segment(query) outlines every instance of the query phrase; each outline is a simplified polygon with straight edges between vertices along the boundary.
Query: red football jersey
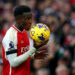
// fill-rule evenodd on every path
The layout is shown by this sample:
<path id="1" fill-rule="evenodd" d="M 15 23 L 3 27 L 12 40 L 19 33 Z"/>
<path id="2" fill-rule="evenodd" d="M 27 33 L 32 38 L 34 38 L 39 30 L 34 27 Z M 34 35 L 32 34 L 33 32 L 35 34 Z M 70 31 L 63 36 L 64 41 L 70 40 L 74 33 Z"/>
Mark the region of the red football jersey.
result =
<path id="1" fill-rule="evenodd" d="M 12 48 L 14 44 L 14 48 L 18 51 L 15 52 L 17 52 L 17 56 L 19 56 L 23 54 L 29 50 L 29 40 L 27 34 L 27 33 L 24 29 L 23 32 L 19 31 L 15 26 L 13 26 L 11 27 L 10 28 L 7 32 L 2 42 L 2 46 L 3 58 L 3 70 L 2 75 L 30 75 L 30 58 L 29 58 L 24 62 L 17 67 L 14 68 L 10 66 L 10 64 L 7 57 L 6 52 L 9 51 L 9 48 Z"/>

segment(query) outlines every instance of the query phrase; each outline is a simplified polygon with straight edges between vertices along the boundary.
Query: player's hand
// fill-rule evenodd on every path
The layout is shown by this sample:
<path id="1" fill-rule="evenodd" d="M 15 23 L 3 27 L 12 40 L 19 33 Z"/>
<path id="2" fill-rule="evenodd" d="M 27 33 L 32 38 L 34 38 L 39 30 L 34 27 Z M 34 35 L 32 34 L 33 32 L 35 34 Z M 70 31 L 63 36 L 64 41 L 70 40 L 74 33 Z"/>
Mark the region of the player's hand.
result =
<path id="1" fill-rule="evenodd" d="M 43 50 L 41 51 L 37 51 L 34 56 L 35 59 L 43 59 L 49 54 L 45 51 L 47 50 Z"/>
<path id="2" fill-rule="evenodd" d="M 40 43 L 34 41 L 34 46 L 37 50 L 38 49 L 44 45 L 46 45 L 48 41 L 47 39 L 46 41 L 44 41 Z"/>

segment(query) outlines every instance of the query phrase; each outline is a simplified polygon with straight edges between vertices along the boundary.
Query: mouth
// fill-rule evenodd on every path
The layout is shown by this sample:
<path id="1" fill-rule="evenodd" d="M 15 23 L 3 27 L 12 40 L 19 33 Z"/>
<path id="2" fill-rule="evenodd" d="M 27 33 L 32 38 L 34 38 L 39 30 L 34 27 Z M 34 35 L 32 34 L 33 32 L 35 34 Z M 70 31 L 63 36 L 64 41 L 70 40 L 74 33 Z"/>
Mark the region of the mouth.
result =
<path id="1" fill-rule="evenodd" d="M 27 27 L 27 29 L 30 29 L 32 27 Z"/>
<path id="2" fill-rule="evenodd" d="M 30 30 L 31 28 L 32 23 L 24 24 L 27 26 L 23 27 L 27 30 Z"/>

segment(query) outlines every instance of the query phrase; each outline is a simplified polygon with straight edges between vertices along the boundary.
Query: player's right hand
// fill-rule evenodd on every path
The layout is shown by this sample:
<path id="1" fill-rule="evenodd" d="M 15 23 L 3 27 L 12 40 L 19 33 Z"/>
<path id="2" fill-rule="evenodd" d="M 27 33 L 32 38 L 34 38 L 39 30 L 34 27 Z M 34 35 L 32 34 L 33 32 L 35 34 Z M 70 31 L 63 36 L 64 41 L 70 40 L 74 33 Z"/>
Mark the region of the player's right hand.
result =
<path id="1" fill-rule="evenodd" d="M 41 50 L 43 51 L 36 51 L 35 55 L 34 56 L 35 59 L 44 59 L 48 54 L 46 50 Z"/>
<path id="2" fill-rule="evenodd" d="M 34 41 L 34 46 L 37 50 L 38 49 L 44 45 L 46 45 L 48 41 L 49 40 L 45 41 L 44 41 L 40 43 Z"/>

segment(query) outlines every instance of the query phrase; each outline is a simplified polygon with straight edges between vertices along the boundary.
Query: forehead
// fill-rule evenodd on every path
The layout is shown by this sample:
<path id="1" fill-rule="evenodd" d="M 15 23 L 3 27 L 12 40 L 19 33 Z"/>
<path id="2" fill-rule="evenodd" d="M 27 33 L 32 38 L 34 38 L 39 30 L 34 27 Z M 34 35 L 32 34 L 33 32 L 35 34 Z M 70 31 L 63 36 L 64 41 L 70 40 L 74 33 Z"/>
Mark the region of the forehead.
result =
<path id="1" fill-rule="evenodd" d="M 32 15 L 32 13 L 24 13 L 23 16 L 26 17 L 31 17 Z"/>

